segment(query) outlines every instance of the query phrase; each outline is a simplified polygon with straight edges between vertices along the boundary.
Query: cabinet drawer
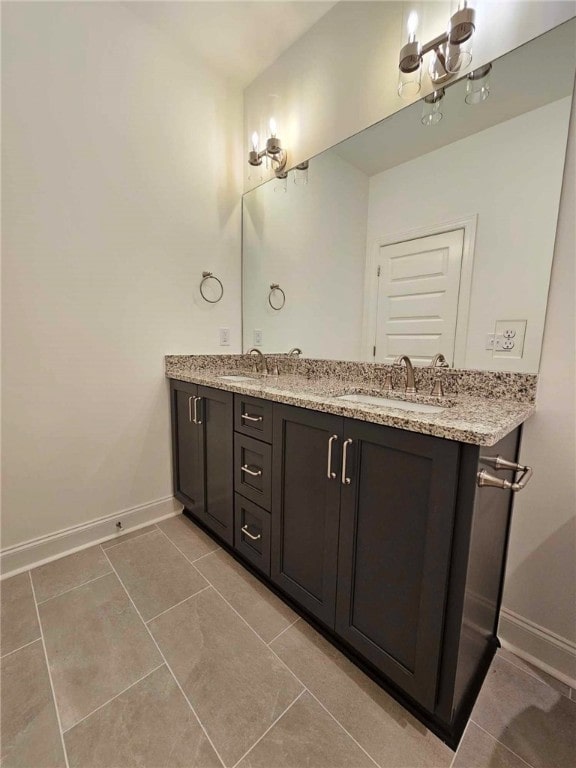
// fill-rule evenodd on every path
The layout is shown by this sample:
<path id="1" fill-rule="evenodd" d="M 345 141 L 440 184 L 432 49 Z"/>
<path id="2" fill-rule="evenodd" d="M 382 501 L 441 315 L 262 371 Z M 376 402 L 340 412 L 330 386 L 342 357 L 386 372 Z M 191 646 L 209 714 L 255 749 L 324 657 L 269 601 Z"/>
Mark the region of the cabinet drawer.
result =
<path id="1" fill-rule="evenodd" d="M 270 514 L 238 494 L 235 494 L 235 549 L 266 575 L 270 576 Z"/>
<path id="2" fill-rule="evenodd" d="M 267 510 L 270 510 L 271 498 L 271 446 L 258 440 L 235 433 L 234 441 L 235 485 L 235 491 Z"/>
<path id="3" fill-rule="evenodd" d="M 236 394 L 234 400 L 234 426 L 236 431 L 248 436 L 271 443 L 272 439 L 272 403 L 260 399 Z"/>

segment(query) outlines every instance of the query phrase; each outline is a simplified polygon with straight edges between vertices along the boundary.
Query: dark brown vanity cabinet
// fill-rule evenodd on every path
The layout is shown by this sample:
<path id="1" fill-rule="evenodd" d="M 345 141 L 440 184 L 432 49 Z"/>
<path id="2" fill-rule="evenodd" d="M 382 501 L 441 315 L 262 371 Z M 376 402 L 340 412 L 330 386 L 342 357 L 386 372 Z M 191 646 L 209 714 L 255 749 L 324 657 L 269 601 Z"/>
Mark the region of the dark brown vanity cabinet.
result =
<path id="1" fill-rule="evenodd" d="M 233 544 L 233 454 L 232 435 L 233 413 L 233 395 L 222 390 L 171 380 L 173 459 L 173 481 L 175 497 L 194 515 L 203 523 L 229 544 Z"/>

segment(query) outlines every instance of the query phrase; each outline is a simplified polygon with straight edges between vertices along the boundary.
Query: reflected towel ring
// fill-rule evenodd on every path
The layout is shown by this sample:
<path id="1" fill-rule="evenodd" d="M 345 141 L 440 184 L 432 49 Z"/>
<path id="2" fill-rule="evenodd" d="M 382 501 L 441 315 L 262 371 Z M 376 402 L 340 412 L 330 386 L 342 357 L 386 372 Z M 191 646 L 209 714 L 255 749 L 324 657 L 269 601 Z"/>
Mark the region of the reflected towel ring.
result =
<path id="1" fill-rule="evenodd" d="M 203 299 L 209 303 L 218 303 L 222 299 L 224 291 L 223 285 L 220 279 L 215 276 L 212 272 L 204 271 L 202 273 L 202 279 L 200 283 L 200 292 Z M 204 283 L 210 279 L 215 280 L 219 284 L 220 288 L 220 293 L 219 297 L 215 299 L 211 299 L 206 296 L 203 289 Z"/>
<path id="2" fill-rule="evenodd" d="M 286 297 L 285 292 L 280 288 L 279 284 L 270 284 L 270 291 L 268 297 L 268 302 L 273 310 L 278 311 L 282 309 L 285 305 Z M 274 291 L 277 291 L 282 294 L 281 304 L 279 306 L 275 306 L 272 301 Z"/>

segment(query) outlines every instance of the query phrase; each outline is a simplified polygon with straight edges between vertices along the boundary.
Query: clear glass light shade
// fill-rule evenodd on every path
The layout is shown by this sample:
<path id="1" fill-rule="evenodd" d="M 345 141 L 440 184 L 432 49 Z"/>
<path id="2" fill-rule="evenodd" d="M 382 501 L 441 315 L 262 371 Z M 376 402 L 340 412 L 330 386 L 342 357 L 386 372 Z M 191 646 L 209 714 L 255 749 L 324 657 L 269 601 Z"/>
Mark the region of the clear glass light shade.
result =
<path id="1" fill-rule="evenodd" d="M 446 47 L 446 71 L 450 74 L 455 74 L 466 69 L 472 63 L 472 37 L 468 40 L 460 45 L 453 45 L 448 43 Z"/>
<path id="2" fill-rule="evenodd" d="M 430 126 L 438 124 L 441 120 L 443 116 L 442 108 L 444 97 L 444 91 L 442 90 L 436 91 L 425 99 L 423 103 L 423 109 L 421 121 L 423 125 Z"/>
<path id="3" fill-rule="evenodd" d="M 296 167 L 294 170 L 294 184 L 297 186 L 304 186 L 308 184 L 308 167 L 304 168 L 300 168 Z"/>
<path id="4" fill-rule="evenodd" d="M 491 65 L 478 70 L 467 77 L 465 102 L 471 105 L 480 103 L 484 101 L 489 97 L 490 91 L 490 83 Z"/>
<path id="5" fill-rule="evenodd" d="M 416 71 L 408 73 L 399 71 L 398 88 L 398 95 L 402 98 L 408 100 L 412 99 L 417 96 L 421 89 L 421 75 L 422 67 L 420 66 Z"/>
<path id="6" fill-rule="evenodd" d="M 274 192 L 285 193 L 287 190 L 287 174 L 276 177 L 274 183 Z"/>

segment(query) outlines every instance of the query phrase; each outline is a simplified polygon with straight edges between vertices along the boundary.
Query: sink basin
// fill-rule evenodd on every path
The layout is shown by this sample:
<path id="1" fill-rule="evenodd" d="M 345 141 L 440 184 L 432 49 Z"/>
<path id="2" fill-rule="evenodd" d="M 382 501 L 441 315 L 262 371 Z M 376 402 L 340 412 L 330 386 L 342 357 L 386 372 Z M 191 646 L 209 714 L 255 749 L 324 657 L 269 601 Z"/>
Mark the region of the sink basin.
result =
<path id="1" fill-rule="evenodd" d="M 359 394 L 339 395 L 337 399 L 350 402 L 388 407 L 411 412 L 426 413 L 439 413 L 445 410 L 443 407 L 421 403 L 409 402 L 390 398 Z"/>
<path id="2" fill-rule="evenodd" d="M 220 379 L 229 381 L 233 382 L 252 381 L 257 380 L 253 377 L 241 375 L 223 375 L 218 377 Z"/>

